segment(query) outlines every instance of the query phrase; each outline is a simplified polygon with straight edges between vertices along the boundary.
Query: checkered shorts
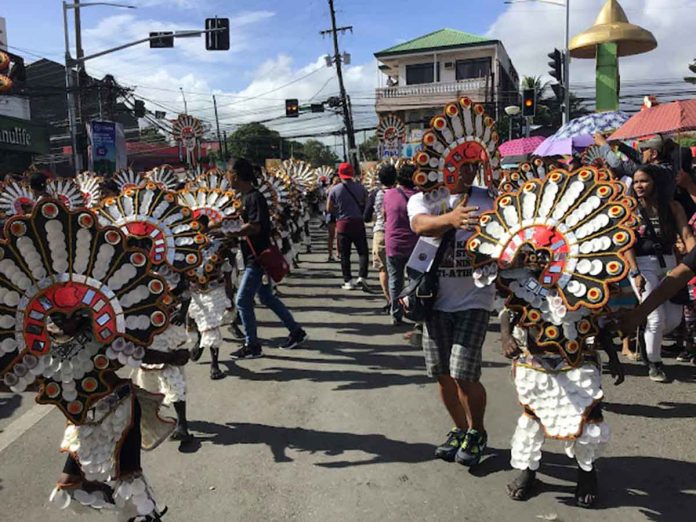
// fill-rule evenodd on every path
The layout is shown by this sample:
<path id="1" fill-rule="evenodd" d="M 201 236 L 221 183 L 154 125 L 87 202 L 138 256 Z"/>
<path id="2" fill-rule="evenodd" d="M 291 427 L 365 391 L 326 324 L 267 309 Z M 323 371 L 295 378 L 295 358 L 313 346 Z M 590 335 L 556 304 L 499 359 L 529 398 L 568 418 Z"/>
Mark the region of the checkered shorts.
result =
<path id="1" fill-rule="evenodd" d="M 453 378 L 464 381 L 478 382 L 481 376 L 482 348 L 486 334 L 490 315 L 489 311 L 481 309 L 468 310 L 453 312 L 432 311 L 430 317 L 426 319 L 423 337 L 423 348 L 427 372 L 430 377 L 436 378 L 441 375 L 449 375 Z"/>

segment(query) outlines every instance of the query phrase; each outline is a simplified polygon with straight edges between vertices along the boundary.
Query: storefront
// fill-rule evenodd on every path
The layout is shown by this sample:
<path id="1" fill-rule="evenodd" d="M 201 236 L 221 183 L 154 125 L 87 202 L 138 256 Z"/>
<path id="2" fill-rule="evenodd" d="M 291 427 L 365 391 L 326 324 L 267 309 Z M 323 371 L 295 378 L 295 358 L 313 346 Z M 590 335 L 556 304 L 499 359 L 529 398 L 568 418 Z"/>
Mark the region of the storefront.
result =
<path id="1" fill-rule="evenodd" d="M 31 164 L 35 155 L 47 153 L 49 149 L 48 130 L 43 126 L 35 124 L 30 121 L 0 115 L 0 177 L 10 172 L 24 172 Z"/>

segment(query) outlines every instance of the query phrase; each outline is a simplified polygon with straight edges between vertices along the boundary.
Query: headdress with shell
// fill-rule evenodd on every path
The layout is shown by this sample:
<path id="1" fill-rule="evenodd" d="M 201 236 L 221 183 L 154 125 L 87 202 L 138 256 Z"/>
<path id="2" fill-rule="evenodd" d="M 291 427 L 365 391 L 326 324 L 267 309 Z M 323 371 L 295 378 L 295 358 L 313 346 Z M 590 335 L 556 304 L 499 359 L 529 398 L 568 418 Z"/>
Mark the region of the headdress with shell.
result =
<path id="1" fill-rule="evenodd" d="M 202 188 L 212 190 L 219 190 L 225 192 L 233 190 L 232 187 L 232 177 L 230 172 L 223 171 L 218 168 L 213 168 L 206 171 L 187 183 L 187 189 L 193 189 Z"/>
<path id="2" fill-rule="evenodd" d="M 229 218 L 236 218 L 242 206 L 241 200 L 237 193 L 231 190 L 225 191 L 218 189 L 210 189 L 198 187 L 196 188 L 186 188 L 178 192 L 178 200 L 181 205 L 188 207 L 192 210 L 195 220 L 201 215 L 207 215 L 211 225 L 220 223 Z"/>
<path id="3" fill-rule="evenodd" d="M 126 189 L 119 197 L 106 199 L 98 210 L 98 217 L 100 224 L 118 226 L 129 238 L 148 241 L 149 255 L 151 262 L 156 266 L 166 264 L 178 273 L 194 268 L 202 262 L 201 250 L 206 244 L 205 235 L 201 234 L 192 212 L 188 207 L 179 204 L 175 193 L 162 190 L 151 181 L 145 187 Z"/>
<path id="4" fill-rule="evenodd" d="M 69 210 L 56 200 L 42 199 L 29 215 L 12 217 L 6 224 L 0 246 L 0 375 L 6 385 L 18 393 L 36 380 L 41 383 L 37 402 L 57 405 L 69 420 L 79 425 L 92 404 L 112 391 L 112 380 L 105 380 L 105 374 L 116 370 L 123 364 L 138 364 L 144 355 L 144 349 L 167 325 L 168 318 L 166 306 L 171 298 L 162 279 L 153 274 L 145 252 L 128 247 L 125 235 L 117 228 L 99 226 L 93 213 L 85 209 Z M 83 338 L 88 332 L 79 333 L 74 342 L 56 343 L 48 333 L 49 318 L 57 314 L 86 314 L 92 336 Z"/>
<path id="5" fill-rule="evenodd" d="M 142 172 L 135 173 L 132 169 L 122 169 L 113 176 L 113 180 L 121 191 L 132 188 L 136 188 L 143 185 L 146 181 Z"/>
<path id="6" fill-rule="evenodd" d="M 71 178 L 53 178 L 48 180 L 46 187 L 46 192 L 53 198 L 59 200 L 62 204 L 71 209 L 79 208 L 87 206 L 84 196 L 77 182 Z"/>
<path id="7" fill-rule="evenodd" d="M 163 190 L 172 191 L 176 190 L 179 184 L 179 179 L 173 168 L 169 165 L 162 165 L 151 170 L 144 174 L 144 178 L 150 182 L 154 183 L 159 188 Z"/>
<path id="8" fill-rule="evenodd" d="M 443 113 L 435 116 L 431 121 L 431 127 L 423 136 L 422 142 L 423 148 L 414 158 L 419 169 L 414 176 L 414 183 L 425 192 L 427 199 L 441 200 L 448 195 L 447 189 L 453 187 L 457 182 L 460 170 L 464 164 L 479 164 L 479 182 L 488 186 L 496 184 L 499 178 L 500 162 L 498 148 L 499 136 L 494 129 L 495 121 L 486 114 L 483 105 L 473 103 L 468 97 L 462 97 L 457 102 L 446 105 Z"/>
<path id="9" fill-rule="evenodd" d="M 318 177 L 315 169 L 309 163 L 293 159 L 283 160 L 279 170 L 285 172 L 292 182 L 298 185 L 300 190 L 307 193 L 315 190 L 318 185 Z"/>
<path id="10" fill-rule="evenodd" d="M 315 174 L 318 182 L 323 183 L 328 183 L 331 178 L 335 175 L 335 169 L 330 166 L 325 165 L 319 167 L 315 169 Z"/>
<path id="11" fill-rule="evenodd" d="M 103 180 L 103 178 L 95 173 L 86 171 L 76 175 L 76 181 L 83 196 L 86 206 L 91 208 L 97 205 L 101 198 L 101 190 L 100 186 Z"/>
<path id="12" fill-rule="evenodd" d="M 12 216 L 18 214 L 22 214 L 24 210 L 23 207 L 32 207 L 37 202 L 33 192 L 25 182 L 20 182 L 12 180 L 0 184 L 0 215 L 5 216 Z"/>
<path id="13" fill-rule="evenodd" d="M 536 345 L 554 351 L 558 351 L 574 366 L 582 363 L 587 338 L 597 333 L 596 317 L 610 297 L 610 285 L 627 276 L 628 264 L 624 256 L 634 243 L 632 228 L 635 201 L 624 193 L 625 185 L 612 181 L 608 172 L 588 167 L 571 172 L 559 169 L 551 172 L 543 180 L 533 179 L 528 181 L 517 191 L 499 196 L 496 200 L 493 210 L 482 213 L 479 226 L 468 242 L 467 249 L 474 257 L 474 277 L 480 285 L 490 284 L 497 277 L 498 286 L 507 298 L 506 307 L 523 313 L 520 325 L 536 332 Z"/>
<path id="14" fill-rule="evenodd" d="M 501 175 L 500 182 L 498 186 L 498 193 L 502 193 L 513 192 L 519 189 L 528 181 L 534 179 L 544 179 L 548 173 L 557 167 L 552 161 L 541 159 L 543 158 L 536 158 L 531 161 L 522 163 L 514 169 L 505 170 L 501 171 Z"/>

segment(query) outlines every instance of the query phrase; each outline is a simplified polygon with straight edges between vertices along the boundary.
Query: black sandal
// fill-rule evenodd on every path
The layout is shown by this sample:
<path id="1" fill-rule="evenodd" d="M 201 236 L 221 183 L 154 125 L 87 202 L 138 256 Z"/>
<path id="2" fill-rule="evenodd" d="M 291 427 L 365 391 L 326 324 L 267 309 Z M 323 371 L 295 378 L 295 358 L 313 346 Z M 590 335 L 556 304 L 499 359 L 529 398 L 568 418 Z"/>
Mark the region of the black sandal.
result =
<path id="1" fill-rule="evenodd" d="M 525 501 L 529 499 L 539 482 L 536 478 L 536 472 L 531 470 L 523 470 L 513 481 L 506 486 L 508 495 L 512 500 L 519 501 Z"/>
<path id="2" fill-rule="evenodd" d="M 588 472 L 578 468 L 578 479 L 574 495 L 577 506 L 582 508 L 589 509 L 594 506 L 598 498 L 598 485 L 597 476 L 595 468 Z"/>

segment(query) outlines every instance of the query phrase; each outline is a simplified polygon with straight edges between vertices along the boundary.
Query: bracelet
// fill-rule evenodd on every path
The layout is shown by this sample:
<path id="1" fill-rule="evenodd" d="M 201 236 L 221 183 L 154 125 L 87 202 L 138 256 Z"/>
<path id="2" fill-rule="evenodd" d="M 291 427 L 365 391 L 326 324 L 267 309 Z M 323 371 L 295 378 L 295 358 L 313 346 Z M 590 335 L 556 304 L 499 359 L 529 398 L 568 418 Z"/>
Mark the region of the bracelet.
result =
<path id="1" fill-rule="evenodd" d="M 641 274 L 640 270 L 630 270 L 629 272 L 629 276 L 632 278 L 634 278 L 640 275 L 642 275 Z"/>

